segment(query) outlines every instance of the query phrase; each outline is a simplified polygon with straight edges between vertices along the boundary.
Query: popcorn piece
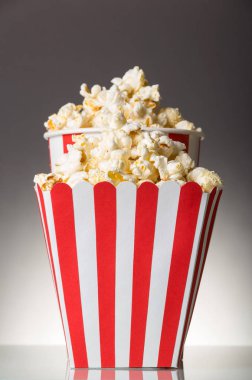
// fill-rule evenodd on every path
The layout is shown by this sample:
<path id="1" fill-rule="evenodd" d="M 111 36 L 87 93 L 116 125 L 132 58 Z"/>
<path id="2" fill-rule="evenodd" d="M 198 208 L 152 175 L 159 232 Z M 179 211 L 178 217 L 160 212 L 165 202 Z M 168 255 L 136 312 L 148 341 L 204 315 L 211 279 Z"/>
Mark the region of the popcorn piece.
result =
<path id="1" fill-rule="evenodd" d="M 159 123 L 161 127 L 174 128 L 176 124 L 182 120 L 182 116 L 178 108 L 174 108 L 166 107 L 168 108 L 163 108 L 159 111 L 158 116 L 158 123 Z"/>
<path id="2" fill-rule="evenodd" d="M 167 167 L 168 172 L 170 181 L 171 180 L 183 180 L 184 178 L 184 169 L 182 164 L 181 163 L 174 160 L 172 160 L 168 162 Z"/>
<path id="3" fill-rule="evenodd" d="M 145 101 L 149 101 L 158 102 L 160 99 L 159 86 L 157 85 L 151 85 L 153 86 L 149 86 L 141 87 L 137 93 L 136 96 L 138 98 Z"/>
<path id="4" fill-rule="evenodd" d="M 50 115 L 47 122 L 44 123 L 44 126 L 49 130 L 59 130 L 64 128 L 66 124 L 66 119 L 63 117 L 56 114 L 52 114 L 54 115 Z"/>
<path id="5" fill-rule="evenodd" d="M 58 112 L 58 116 L 60 116 L 66 119 L 72 115 L 72 114 L 76 109 L 76 108 L 75 104 L 71 103 L 68 103 L 66 104 L 60 108 Z"/>
<path id="6" fill-rule="evenodd" d="M 46 174 L 43 173 L 35 175 L 34 179 L 34 183 L 38 184 L 40 187 L 42 191 L 49 191 L 53 189 L 54 184 L 58 183 L 63 182 L 63 180 L 62 176 L 54 173 L 52 173 Z"/>
<path id="7" fill-rule="evenodd" d="M 130 167 L 131 170 L 134 175 L 141 180 L 151 180 L 155 182 L 157 181 L 158 175 L 158 171 L 153 164 L 149 161 L 139 158 L 139 159 L 133 162 Z"/>
<path id="8" fill-rule="evenodd" d="M 130 132 L 135 132 L 140 130 L 141 128 L 141 124 L 137 122 L 129 122 L 125 124 L 122 128 L 122 129 L 125 133 L 130 134 Z"/>
<path id="9" fill-rule="evenodd" d="M 115 78 L 110 81 L 117 86 L 120 90 L 121 91 L 125 91 L 130 95 L 133 93 L 137 92 L 140 88 L 146 84 L 146 81 L 144 73 L 142 69 L 140 69 L 137 65 L 133 68 L 126 72 L 122 78 Z"/>
<path id="10" fill-rule="evenodd" d="M 105 181 L 112 183 L 114 183 L 113 182 L 106 173 L 102 172 L 101 170 L 97 168 L 98 169 L 93 169 L 89 170 L 88 175 L 88 181 L 92 184 L 94 185 L 100 182 Z"/>
<path id="11" fill-rule="evenodd" d="M 87 181 L 88 179 L 88 175 L 87 173 L 83 171 L 79 171 L 72 174 L 66 182 L 67 184 L 73 188 L 76 184 L 83 181 Z"/>
<path id="12" fill-rule="evenodd" d="M 67 177 L 77 172 L 82 170 L 82 165 L 81 161 L 83 156 L 81 151 L 77 150 L 73 146 L 69 145 L 67 146 L 68 150 L 68 153 L 62 155 L 57 162 L 55 166 L 55 172 L 64 176 Z"/>
<path id="13" fill-rule="evenodd" d="M 201 186 L 202 190 L 206 192 L 210 192 L 212 191 L 214 187 L 222 186 L 222 182 L 218 174 L 213 171 L 209 171 L 209 170 L 202 167 L 198 167 L 194 169 L 187 175 L 187 181 L 192 181 L 197 183 Z"/>
<path id="14" fill-rule="evenodd" d="M 72 129 L 81 128 L 83 124 L 83 115 L 76 111 L 74 111 L 71 116 L 67 119 L 66 123 L 66 127 Z"/>
<path id="15" fill-rule="evenodd" d="M 195 167 L 195 163 L 191 158 L 186 152 L 180 151 L 178 155 L 176 156 L 175 161 L 180 162 L 183 166 L 185 174 L 186 174 Z"/>
<path id="16" fill-rule="evenodd" d="M 175 124 L 175 128 L 177 129 L 190 130 L 194 130 L 196 129 L 194 124 L 193 123 L 186 120 L 182 120 Z"/>
<path id="17" fill-rule="evenodd" d="M 59 110 L 57 114 L 52 114 L 54 115 L 49 116 L 48 121 L 44 123 L 45 127 L 49 130 L 59 130 L 65 128 L 71 128 L 69 129 L 77 128 L 81 128 L 88 123 L 88 117 L 87 113 L 83 112 L 81 112 L 82 110 L 82 105 L 76 105 L 72 103 L 67 103 L 66 105 L 62 106 Z"/>
<path id="18" fill-rule="evenodd" d="M 161 156 L 157 156 L 156 158 L 155 156 L 154 166 L 158 169 L 161 181 L 162 180 L 167 181 L 169 178 L 169 173 L 167 165 L 168 161 L 167 157 Z"/>

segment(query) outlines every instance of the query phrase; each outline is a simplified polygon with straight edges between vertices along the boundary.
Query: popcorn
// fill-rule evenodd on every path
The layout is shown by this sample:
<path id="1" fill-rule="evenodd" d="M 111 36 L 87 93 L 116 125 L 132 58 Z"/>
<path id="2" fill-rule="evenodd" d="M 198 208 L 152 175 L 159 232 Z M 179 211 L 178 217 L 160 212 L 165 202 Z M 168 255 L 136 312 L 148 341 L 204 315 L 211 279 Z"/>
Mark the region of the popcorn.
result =
<path id="1" fill-rule="evenodd" d="M 170 107 L 160 108 L 160 99 L 159 84 L 149 85 L 144 73 L 137 65 L 124 74 L 122 78 L 116 78 L 112 79 L 110 88 L 103 87 L 97 84 L 93 85 L 90 89 L 86 83 L 81 84 L 80 95 L 84 97 L 82 105 L 76 105 L 73 103 L 68 103 L 60 108 L 58 112 L 51 115 L 44 124 L 47 129 L 51 131 L 66 129 L 97 128 L 104 129 L 118 129 L 127 123 L 136 122 L 141 123 L 141 127 L 172 128 L 187 130 L 196 130 L 194 124 L 183 119 L 179 109 Z"/>
<path id="2" fill-rule="evenodd" d="M 182 116 L 178 108 L 172 108 L 166 107 L 168 108 L 163 108 L 159 111 L 158 116 L 158 122 L 162 127 L 173 128 L 178 122 L 182 120 Z"/>
<path id="3" fill-rule="evenodd" d="M 71 116 L 72 113 L 76 110 L 76 106 L 72 103 L 67 103 L 67 104 L 61 107 L 58 112 L 58 116 L 62 117 L 66 119 Z"/>
<path id="4" fill-rule="evenodd" d="M 44 123 L 44 124 L 47 129 L 54 130 L 59 130 L 64 128 L 66 124 L 66 120 L 65 118 L 61 116 L 56 114 L 53 114 L 49 116 L 48 121 Z"/>
<path id="5" fill-rule="evenodd" d="M 140 88 L 141 89 L 137 92 L 136 97 L 142 100 L 147 101 L 149 100 L 154 102 L 158 102 L 160 99 L 159 87 L 158 85 L 155 85 L 151 86 L 147 86 Z"/>
<path id="6" fill-rule="evenodd" d="M 154 166 L 158 169 L 160 178 L 163 181 L 167 181 L 169 178 L 169 174 L 167 165 L 168 161 L 167 157 L 161 156 L 156 156 L 154 162 Z"/>
<path id="7" fill-rule="evenodd" d="M 182 186 L 187 181 L 192 181 L 196 182 L 201 186 L 203 191 L 210 192 L 213 187 L 221 185 L 220 177 L 215 173 L 203 168 L 194 168 L 194 162 L 188 154 L 184 152 L 185 144 L 169 139 L 167 135 L 160 131 L 143 131 L 140 124 L 135 122 L 123 124 L 119 129 L 105 130 L 97 136 L 92 136 L 88 138 L 84 134 L 73 137 L 74 145 L 67 145 L 68 153 L 63 154 L 56 164 L 56 174 L 41 174 L 35 177 L 34 181 L 40 185 L 43 190 L 50 190 L 56 182 L 63 182 L 69 184 L 73 188 L 78 182 L 87 181 L 94 185 L 99 182 L 103 181 L 107 181 L 114 184 L 115 186 L 124 181 L 129 181 L 139 185 L 144 181 L 150 181 L 159 185 L 166 181 L 175 181 Z"/>
<path id="8" fill-rule="evenodd" d="M 176 156 L 175 161 L 180 162 L 182 165 L 184 169 L 185 174 L 188 174 L 189 171 L 195 167 L 195 163 L 191 158 L 186 152 L 180 151 L 178 155 Z"/>
<path id="9" fill-rule="evenodd" d="M 66 182 L 67 184 L 73 188 L 76 184 L 83 181 L 87 181 L 88 179 L 88 175 L 87 173 L 83 171 L 79 171 L 72 174 Z"/>
<path id="10" fill-rule="evenodd" d="M 172 160 L 168 162 L 167 167 L 168 172 L 170 181 L 171 180 L 183 180 L 184 178 L 183 179 L 184 172 L 184 168 L 182 164 L 181 163 L 174 160 Z"/>
<path id="11" fill-rule="evenodd" d="M 134 67 L 134 68 L 126 72 L 124 76 L 121 78 L 115 78 L 110 81 L 117 86 L 120 90 L 121 91 L 125 91 L 129 94 L 135 93 L 137 91 L 146 84 L 146 81 L 144 73 L 142 69 L 141 69 L 137 66 Z"/>
<path id="12" fill-rule="evenodd" d="M 58 130 L 66 128 L 73 129 L 78 128 L 82 128 L 88 121 L 88 117 L 87 113 L 84 112 L 80 112 L 82 111 L 82 106 L 80 105 L 76 105 L 72 103 L 67 103 L 66 105 L 62 106 L 59 110 L 57 114 L 52 114 L 54 115 L 49 116 L 48 121 L 44 123 L 45 127 L 49 130 Z"/>
<path id="13" fill-rule="evenodd" d="M 221 179 L 218 174 L 213 171 L 209 171 L 209 170 L 202 167 L 198 167 L 194 169 L 187 175 L 187 181 L 192 181 L 198 183 L 201 187 L 203 191 L 207 192 L 211 192 L 214 187 L 217 187 L 222 185 L 222 183 Z"/>
<path id="14" fill-rule="evenodd" d="M 175 124 L 175 128 L 177 129 L 190 130 L 194 130 L 196 129 L 194 124 L 193 123 L 186 120 L 183 120 L 179 121 L 179 122 Z"/>
<path id="15" fill-rule="evenodd" d="M 34 182 L 38 184 L 43 191 L 52 190 L 53 186 L 57 183 L 63 182 L 63 177 L 60 175 L 53 173 L 46 174 L 43 173 L 35 175 L 34 180 Z"/>
<path id="16" fill-rule="evenodd" d="M 56 168 L 55 172 L 64 176 L 68 178 L 69 177 L 73 174 L 77 172 L 82 170 L 82 165 L 81 161 L 82 157 L 82 152 L 76 149 L 74 149 L 74 147 L 70 145 L 67 146 L 68 149 L 68 153 L 62 155 L 59 160 L 56 164 Z"/>
<path id="17" fill-rule="evenodd" d="M 221 178 L 215 173 L 203 168 L 195 168 L 195 164 L 191 157 L 185 152 L 186 147 L 183 143 L 170 139 L 166 133 L 162 132 L 161 128 L 172 128 L 193 131 L 197 129 L 192 122 L 184 120 L 178 108 L 159 108 L 160 94 L 158 85 L 149 85 L 142 70 L 137 66 L 126 72 L 122 78 L 114 78 L 109 89 L 96 85 L 89 88 L 85 83 L 81 85 L 80 94 L 84 97 L 82 106 L 68 103 L 61 107 L 57 114 L 51 115 L 45 125 L 47 129 L 58 130 L 66 128 L 77 129 L 90 127 L 99 128 L 101 132 L 97 135 L 86 137 L 85 133 L 73 137 L 74 145 L 67 145 L 68 152 L 62 155 L 55 165 L 55 173 L 36 175 L 34 181 L 44 190 L 50 190 L 57 182 L 63 182 L 72 187 L 82 181 L 86 181 L 94 185 L 102 181 L 107 181 L 117 186 L 120 182 L 127 181 L 134 183 L 138 186 L 145 181 L 153 182 L 158 186 L 167 181 L 175 181 L 181 186 L 188 181 L 193 181 L 199 184 L 203 191 L 209 192 L 216 186 L 221 186 Z"/>
<path id="18" fill-rule="evenodd" d="M 90 169 L 88 173 L 88 181 L 92 184 L 94 185 L 102 181 L 106 181 L 112 183 L 112 179 L 109 178 L 108 174 L 105 173 L 100 170 L 101 169 L 95 168 L 97 169 Z"/>
<path id="19" fill-rule="evenodd" d="M 143 180 L 151 180 L 154 182 L 156 182 L 158 177 L 158 172 L 154 165 L 154 164 L 147 160 L 140 158 L 139 159 L 135 161 L 131 164 L 130 168 L 132 172 L 138 179 Z"/>

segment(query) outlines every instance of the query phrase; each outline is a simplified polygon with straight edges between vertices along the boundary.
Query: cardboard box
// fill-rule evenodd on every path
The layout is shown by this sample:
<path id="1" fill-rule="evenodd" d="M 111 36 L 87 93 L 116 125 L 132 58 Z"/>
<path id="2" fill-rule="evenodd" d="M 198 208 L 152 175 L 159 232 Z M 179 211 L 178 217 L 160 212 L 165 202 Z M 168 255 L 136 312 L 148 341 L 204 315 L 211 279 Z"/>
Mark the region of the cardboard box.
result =
<path id="1" fill-rule="evenodd" d="M 193 310 L 207 254 L 219 201 L 222 193 L 222 188 L 216 188 L 210 193 L 203 193 L 199 185 L 192 182 L 187 183 L 181 187 L 175 182 L 166 182 L 159 188 L 154 184 L 145 182 L 138 189 L 134 184 L 127 182 L 121 183 L 116 187 L 106 181 L 93 186 L 86 182 L 78 183 L 72 190 L 67 184 L 56 184 L 52 190 L 43 192 L 38 186 L 35 187 L 38 199 L 53 277 L 61 313 L 69 359 L 71 368 L 160 367 L 180 367 L 183 354 L 183 349 Z"/>

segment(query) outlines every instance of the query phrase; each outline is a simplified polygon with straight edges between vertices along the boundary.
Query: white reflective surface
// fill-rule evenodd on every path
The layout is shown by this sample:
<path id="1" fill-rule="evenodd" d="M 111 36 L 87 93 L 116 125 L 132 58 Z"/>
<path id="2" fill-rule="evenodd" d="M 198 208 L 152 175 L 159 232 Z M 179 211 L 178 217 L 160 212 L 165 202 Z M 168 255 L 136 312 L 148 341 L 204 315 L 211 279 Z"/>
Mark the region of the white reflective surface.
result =
<path id="1" fill-rule="evenodd" d="M 2 346 L 0 349 L 0 380 L 107 380 L 227 380 L 252 380 L 252 348 L 246 347 L 187 347 L 185 351 L 184 360 L 184 370 L 144 370 L 146 371 L 136 370 L 69 370 L 67 366 L 67 361 L 65 348 L 61 346 Z"/>

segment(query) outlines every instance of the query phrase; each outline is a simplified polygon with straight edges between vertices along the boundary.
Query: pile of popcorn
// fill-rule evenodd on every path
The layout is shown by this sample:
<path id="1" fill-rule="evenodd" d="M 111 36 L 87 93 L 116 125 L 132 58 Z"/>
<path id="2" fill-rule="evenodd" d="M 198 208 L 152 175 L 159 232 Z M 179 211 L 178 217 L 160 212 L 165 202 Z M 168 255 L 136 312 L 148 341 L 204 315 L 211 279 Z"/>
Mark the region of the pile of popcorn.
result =
<path id="1" fill-rule="evenodd" d="M 142 182 L 147 181 L 157 184 L 158 186 L 166 181 L 175 181 L 181 185 L 188 181 L 192 181 L 198 183 L 204 192 L 209 192 L 215 187 L 221 185 L 221 178 L 214 172 L 201 167 L 195 168 L 195 163 L 185 151 L 185 146 L 183 143 L 171 140 L 163 131 L 143 131 L 141 122 L 137 121 L 127 122 L 123 116 L 112 112 L 110 129 L 107 129 L 99 134 L 87 137 L 83 134 L 74 136 L 75 145 L 67 145 L 68 153 L 63 154 L 59 159 L 56 165 L 55 173 L 45 174 L 39 174 L 35 176 L 34 180 L 44 191 L 51 190 L 54 184 L 61 182 L 66 183 L 72 187 L 76 184 L 82 181 L 87 181 L 94 185 L 102 181 L 107 181 L 117 186 L 120 182 L 127 181 L 132 182 L 139 186 Z"/>
<path id="2" fill-rule="evenodd" d="M 117 123 L 136 122 L 141 123 L 141 127 L 168 128 L 173 128 L 185 130 L 194 130 L 201 131 L 201 129 L 196 127 L 191 121 L 184 120 L 178 108 L 172 108 L 168 107 L 164 108 L 160 108 L 160 94 L 158 85 L 149 85 L 143 70 L 137 66 L 125 73 L 122 78 L 116 78 L 112 79 L 112 86 L 108 89 L 99 85 L 94 85 L 90 90 L 87 85 L 82 83 L 80 93 L 84 98 L 82 106 L 69 103 L 61 107 L 58 112 L 50 116 L 44 124 L 48 131 L 54 131 L 64 129 L 94 128 L 107 129 L 112 129 L 117 128 Z"/>
<path id="3" fill-rule="evenodd" d="M 145 77 L 144 71 L 137 66 L 126 72 L 122 78 L 114 78 L 109 89 L 95 84 L 90 90 L 86 84 L 82 84 L 80 93 L 84 98 L 82 106 L 69 103 L 60 108 L 57 114 L 50 115 L 45 127 L 50 131 L 55 131 L 63 129 L 70 129 L 89 128 L 97 128 L 101 131 L 97 135 L 87 136 L 83 134 L 73 136 L 74 144 L 68 146 L 68 152 L 61 156 L 56 164 L 54 173 L 36 175 L 34 181 L 44 190 L 51 190 L 54 184 L 61 182 L 66 183 L 72 187 L 78 182 L 86 181 L 94 185 L 102 181 L 107 181 L 115 185 L 127 180 L 139 186 L 143 181 L 149 181 L 159 185 L 167 181 L 175 181 L 182 185 L 186 182 L 191 181 L 198 183 L 204 192 L 209 192 L 215 187 L 221 185 L 221 179 L 216 173 L 201 167 L 195 168 L 195 163 L 185 151 L 185 147 L 183 143 L 171 140 L 162 128 L 171 128 L 201 131 L 190 122 L 183 119 L 181 114 L 177 108 L 160 108 L 160 101 L 159 85 L 149 85 Z"/>

